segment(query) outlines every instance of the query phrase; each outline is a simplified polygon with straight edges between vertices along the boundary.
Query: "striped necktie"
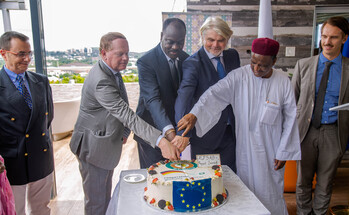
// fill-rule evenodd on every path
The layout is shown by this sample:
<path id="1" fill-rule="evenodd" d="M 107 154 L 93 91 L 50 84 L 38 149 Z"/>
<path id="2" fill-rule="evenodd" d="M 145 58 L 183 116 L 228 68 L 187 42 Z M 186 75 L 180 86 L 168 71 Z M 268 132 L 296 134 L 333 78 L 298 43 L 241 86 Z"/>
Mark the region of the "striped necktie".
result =
<path id="1" fill-rule="evenodd" d="M 120 72 L 116 72 L 115 75 L 117 77 L 118 83 L 119 86 L 122 99 L 128 104 L 128 99 L 127 94 L 124 83 L 123 82 L 122 76 L 121 76 Z"/>
<path id="2" fill-rule="evenodd" d="M 27 89 L 24 83 L 24 80 L 22 76 L 18 75 L 17 74 L 16 81 L 20 82 L 19 83 L 19 84 L 17 88 L 20 93 L 23 97 L 29 108 L 32 109 L 32 102 L 31 97 L 28 90 Z"/>
<path id="3" fill-rule="evenodd" d="M 125 86 L 123 82 L 122 76 L 121 76 L 120 72 L 116 72 L 115 75 L 117 78 L 120 91 L 121 96 L 124 101 L 128 104 L 129 104 L 128 99 L 128 98 Z M 130 132 L 131 132 L 129 128 L 125 127 L 124 126 L 124 130 L 123 137 L 127 138 L 129 136 Z"/>

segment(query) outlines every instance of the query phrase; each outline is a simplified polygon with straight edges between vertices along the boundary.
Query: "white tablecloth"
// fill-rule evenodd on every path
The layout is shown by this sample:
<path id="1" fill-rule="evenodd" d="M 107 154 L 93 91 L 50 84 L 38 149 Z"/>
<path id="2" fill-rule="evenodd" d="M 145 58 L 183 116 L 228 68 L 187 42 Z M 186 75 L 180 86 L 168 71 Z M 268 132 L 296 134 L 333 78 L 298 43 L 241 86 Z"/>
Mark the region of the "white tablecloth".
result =
<path id="1" fill-rule="evenodd" d="M 269 215 L 270 213 L 257 198 L 243 183 L 237 175 L 227 166 L 223 165 L 223 177 L 224 185 L 228 192 L 228 197 L 226 202 L 222 205 L 218 207 L 204 211 L 192 213 L 183 213 L 166 211 L 149 206 L 143 199 L 144 187 L 146 187 L 146 181 L 138 183 L 129 183 L 123 180 L 124 175 L 137 173 L 142 174 L 146 177 L 147 173 L 145 169 L 131 170 L 122 171 L 120 175 L 120 180 L 115 189 L 107 211 L 106 215 L 152 215 L 175 214 L 189 214 L 193 215 L 197 214 L 214 215 L 230 215 L 234 214 L 241 215 Z"/>

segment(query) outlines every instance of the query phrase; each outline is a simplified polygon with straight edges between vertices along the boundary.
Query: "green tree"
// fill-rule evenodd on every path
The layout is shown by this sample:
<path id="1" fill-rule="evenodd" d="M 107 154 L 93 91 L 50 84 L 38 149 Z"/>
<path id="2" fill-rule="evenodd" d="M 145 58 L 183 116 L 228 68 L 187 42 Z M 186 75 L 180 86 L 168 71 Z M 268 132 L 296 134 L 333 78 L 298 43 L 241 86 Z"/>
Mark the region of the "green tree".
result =
<path id="1" fill-rule="evenodd" d="M 64 79 L 62 78 L 69 77 L 67 78 L 71 77 L 71 74 L 67 73 L 66 73 L 62 74 L 58 77 L 62 79 Z"/>
<path id="2" fill-rule="evenodd" d="M 84 83 L 85 78 L 81 77 L 81 75 L 79 74 L 75 75 L 73 75 L 73 80 L 74 78 L 75 83 Z"/>
<path id="3" fill-rule="evenodd" d="M 62 79 L 62 83 L 65 84 L 69 83 L 70 80 L 69 77 L 65 77 Z"/>

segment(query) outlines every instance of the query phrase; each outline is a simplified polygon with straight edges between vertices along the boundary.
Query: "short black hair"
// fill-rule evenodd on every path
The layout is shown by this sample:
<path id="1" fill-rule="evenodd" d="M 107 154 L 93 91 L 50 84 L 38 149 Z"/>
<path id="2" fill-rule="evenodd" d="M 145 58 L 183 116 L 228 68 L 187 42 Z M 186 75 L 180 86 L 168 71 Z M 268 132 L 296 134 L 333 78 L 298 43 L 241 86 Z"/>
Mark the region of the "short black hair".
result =
<path id="1" fill-rule="evenodd" d="M 182 19 L 176 18 L 170 18 L 166 19 L 163 23 L 162 32 L 164 32 L 169 25 L 173 22 L 177 23 L 183 26 L 183 27 L 186 33 L 186 26 L 184 22 L 185 21 L 180 20 Z"/>
<path id="2" fill-rule="evenodd" d="M 14 31 L 7 31 L 9 32 L 5 32 L 0 38 L 0 49 L 7 50 L 9 50 L 11 47 L 11 40 L 14 38 L 20 39 L 21 41 L 25 42 L 29 40 L 29 37 L 21 33 Z"/>

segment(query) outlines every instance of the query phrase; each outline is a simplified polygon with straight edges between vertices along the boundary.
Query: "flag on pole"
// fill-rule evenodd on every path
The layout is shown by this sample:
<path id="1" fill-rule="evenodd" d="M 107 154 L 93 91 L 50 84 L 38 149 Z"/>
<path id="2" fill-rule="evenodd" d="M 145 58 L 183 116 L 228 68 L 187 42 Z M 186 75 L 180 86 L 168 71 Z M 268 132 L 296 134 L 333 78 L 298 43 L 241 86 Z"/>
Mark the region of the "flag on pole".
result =
<path id="1" fill-rule="evenodd" d="M 258 38 L 262 38 L 266 37 L 272 39 L 273 39 L 273 32 L 272 17 L 271 0 L 260 0 L 259 20 L 258 31 Z"/>

